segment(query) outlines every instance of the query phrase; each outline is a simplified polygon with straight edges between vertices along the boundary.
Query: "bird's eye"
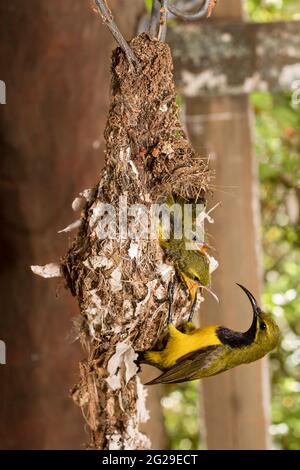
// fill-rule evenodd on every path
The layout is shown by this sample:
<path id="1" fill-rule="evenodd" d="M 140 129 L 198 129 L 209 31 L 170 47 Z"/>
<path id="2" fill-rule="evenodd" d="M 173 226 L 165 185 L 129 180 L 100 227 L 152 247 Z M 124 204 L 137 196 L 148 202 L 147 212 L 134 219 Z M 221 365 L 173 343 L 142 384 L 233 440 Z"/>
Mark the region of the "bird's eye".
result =
<path id="1" fill-rule="evenodd" d="M 266 324 L 263 322 L 261 322 L 260 325 L 260 329 L 262 330 L 266 330 Z"/>

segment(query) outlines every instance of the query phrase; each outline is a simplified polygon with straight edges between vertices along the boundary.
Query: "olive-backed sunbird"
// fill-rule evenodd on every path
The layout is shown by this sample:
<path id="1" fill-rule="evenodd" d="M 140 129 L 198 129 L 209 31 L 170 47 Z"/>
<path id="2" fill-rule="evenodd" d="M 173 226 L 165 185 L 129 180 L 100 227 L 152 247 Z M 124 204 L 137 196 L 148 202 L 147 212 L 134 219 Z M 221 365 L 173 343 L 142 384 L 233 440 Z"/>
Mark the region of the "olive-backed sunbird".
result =
<path id="1" fill-rule="evenodd" d="M 159 243 L 163 250 L 167 259 L 172 263 L 178 276 L 187 287 L 192 302 L 192 306 L 189 321 L 192 319 L 193 313 L 196 303 L 198 290 L 209 286 L 210 282 L 210 263 L 206 252 L 209 247 L 206 243 L 189 238 L 186 233 L 188 223 L 184 209 L 184 204 L 191 204 L 192 210 L 190 223 L 190 227 L 195 218 L 195 201 L 188 201 L 177 195 L 169 194 L 165 202 L 168 209 L 174 211 L 171 213 L 171 230 L 166 239 L 165 233 L 164 220 L 160 217 L 157 227 Z M 170 304 L 169 315 L 169 319 L 171 322 L 171 306 L 173 298 L 174 288 L 174 283 L 169 290 L 169 300 Z M 175 226 L 181 230 L 182 237 L 175 238 Z"/>
<path id="2" fill-rule="evenodd" d="M 190 328 L 188 332 L 184 333 L 176 329 L 174 325 L 169 324 L 169 334 L 166 346 L 163 350 L 140 353 L 139 362 L 150 364 L 164 372 L 159 376 L 146 384 L 176 383 L 194 380 L 215 375 L 242 364 L 258 360 L 275 348 L 279 341 L 280 333 L 278 326 L 272 318 L 261 310 L 252 294 L 242 285 L 238 284 L 247 295 L 251 303 L 253 311 L 253 320 L 249 329 L 244 334 L 219 325 L 208 326 L 198 329 Z"/>

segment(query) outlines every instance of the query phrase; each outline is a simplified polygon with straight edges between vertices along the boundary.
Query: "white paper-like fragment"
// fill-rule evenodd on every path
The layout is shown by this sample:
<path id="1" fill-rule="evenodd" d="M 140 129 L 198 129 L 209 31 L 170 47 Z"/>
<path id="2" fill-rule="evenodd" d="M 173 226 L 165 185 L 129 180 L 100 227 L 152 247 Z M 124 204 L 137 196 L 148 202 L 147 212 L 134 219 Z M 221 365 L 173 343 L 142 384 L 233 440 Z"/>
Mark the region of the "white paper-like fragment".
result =
<path id="1" fill-rule="evenodd" d="M 123 302 L 123 309 L 124 318 L 128 320 L 132 318 L 134 313 L 132 304 L 130 300 L 129 299 L 125 299 Z"/>
<path id="2" fill-rule="evenodd" d="M 116 433 L 111 436 L 106 436 L 107 439 L 109 443 L 109 450 L 121 450 L 122 448 L 122 440 L 121 435 L 115 432 Z"/>
<path id="3" fill-rule="evenodd" d="M 106 381 L 112 390 L 117 390 L 121 388 L 121 385 L 120 374 L 118 374 L 111 377 L 106 378 Z"/>
<path id="4" fill-rule="evenodd" d="M 127 384 L 132 377 L 137 374 L 138 368 L 134 361 L 136 360 L 138 355 L 134 351 L 131 345 L 125 342 L 122 342 L 117 344 L 115 353 L 108 362 L 107 370 L 109 374 L 109 376 L 106 380 L 110 387 L 114 390 L 121 388 L 121 372 L 122 366 L 125 366 L 125 383 Z"/>
<path id="5" fill-rule="evenodd" d="M 131 153 L 131 151 L 130 147 L 127 147 L 127 148 L 123 150 L 122 148 L 120 151 L 119 156 L 120 160 L 125 162 L 125 163 L 129 161 Z"/>
<path id="6" fill-rule="evenodd" d="M 85 260 L 83 263 L 85 266 L 91 269 L 95 269 L 99 268 L 110 269 L 113 265 L 113 261 L 105 256 L 101 255 L 97 256 L 93 256 Z"/>
<path id="7" fill-rule="evenodd" d="M 138 257 L 139 246 L 138 244 L 131 241 L 130 247 L 128 253 L 130 258 L 133 259 L 137 259 Z"/>
<path id="8" fill-rule="evenodd" d="M 121 270 L 119 266 L 112 272 L 110 279 L 111 289 L 114 292 L 120 291 L 122 288 L 121 274 Z"/>
<path id="9" fill-rule="evenodd" d="M 137 374 L 138 370 L 138 368 L 135 362 L 136 358 L 137 360 L 138 355 L 130 345 L 127 350 L 124 354 L 124 361 L 126 369 L 125 375 L 125 379 L 126 383 L 127 384 L 133 376 Z"/>
<path id="10" fill-rule="evenodd" d="M 168 108 L 167 104 L 164 104 L 160 106 L 159 110 L 162 112 L 167 112 Z"/>
<path id="11" fill-rule="evenodd" d="M 199 224 L 205 220 L 206 220 L 210 223 L 214 223 L 214 220 L 209 214 L 217 208 L 220 204 L 220 202 L 213 206 L 207 213 L 204 209 L 197 217 L 197 222 L 195 223 Z"/>
<path id="12" fill-rule="evenodd" d="M 102 308 L 102 305 L 101 300 L 97 293 L 97 289 L 93 289 L 89 291 L 89 295 L 91 300 L 98 309 Z"/>
<path id="13" fill-rule="evenodd" d="M 43 266 L 35 265 L 31 265 L 31 269 L 33 273 L 40 276 L 44 278 L 47 278 L 62 277 L 62 275 L 61 266 L 57 263 L 50 263 Z"/>
<path id="14" fill-rule="evenodd" d="M 98 200 L 92 206 L 91 211 L 91 215 L 89 220 L 89 224 L 91 228 L 94 232 L 98 239 L 103 240 L 112 239 L 116 239 L 116 212 L 114 206 L 110 204 L 102 202 Z"/>
<path id="15" fill-rule="evenodd" d="M 172 274 L 174 273 L 174 268 L 171 266 L 164 263 L 163 263 L 158 266 L 157 270 L 159 273 L 161 277 L 164 282 L 169 282 Z"/>
<path id="16" fill-rule="evenodd" d="M 92 205 L 92 212 L 89 223 L 90 227 L 93 228 L 96 226 L 100 218 L 103 214 L 103 206 L 102 202 L 98 201 Z"/>
<path id="17" fill-rule="evenodd" d="M 118 369 L 121 365 L 121 359 L 123 355 L 127 350 L 129 346 L 127 343 L 123 342 L 117 344 L 115 354 L 109 359 L 108 363 L 107 370 L 110 376 L 111 376 L 115 375 Z"/>
<path id="18" fill-rule="evenodd" d="M 101 298 L 99 297 L 97 289 L 93 289 L 89 291 L 88 290 L 89 300 L 88 306 L 84 309 L 84 313 L 87 317 L 88 320 L 89 332 L 92 338 L 96 338 L 96 330 L 97 326 L 103 324 L 105 318 L 108 313 L 108 307 L 102 305 Z"/>
<path id="19" fill-rule="evenodd" d="M 146 400 L 148 393 L 147 389 L 145 388 L 141 382 L 139 377 L 137 375 L 136 379 L 137 395 L 136 408 L 137 412 L 136 410 L 137 421 L 143 423 L 147 422 L 148 421 L 150 417 L 149 412 L 146 407 Z"/>
<path id="20" fill-rule="evenodd" d="M 81 220 L 79 219 L 69 225 L 63 229 L 58 231 L 58 233 L 63 233 L 70 232 L 76 229 L 80 226 L 81 222 Z"/>
<path id="21" fill-rule="evenodd" d="M 155 291 L 154 293 L 157 299 L 161 300 L 164 299 L 165 295 L 165 290 L 161 284 Z"/>
<path id="22" fill-rule="evenodd" d="M 146 449 L 150 449 L 151 447 L 151 443 L 148 437 L 144 434 L 139 431 L 138 427 L 138 423 L 134 419 L 130 418 L 128 421 L 126 429 L 126 438 L 124 441 L 124 449 L 127 450 L 133 450 L 139 448 Z"/>
<path id="23" fill-rule="evenodd" d="M 151 295 L 153 290 L 155 287 L 157 283 L 157 279 L 153 279 L 155 280 L 150 281 L 146 284 L 148 289 L 147 295 L 145 297 L 142 301 L 137 304 L 135 314 L 136 312 L 136 316 L 139 316 L 142 308 L 148 301 Z"/>
<path id="24" fill-rule="evenodd" d="M 214 272 L 218 267 L 219 266 L 219 262 L 212 256 L 206 253 L 206 255 L 209 261 L 209 270 L 210 274 Z"/>

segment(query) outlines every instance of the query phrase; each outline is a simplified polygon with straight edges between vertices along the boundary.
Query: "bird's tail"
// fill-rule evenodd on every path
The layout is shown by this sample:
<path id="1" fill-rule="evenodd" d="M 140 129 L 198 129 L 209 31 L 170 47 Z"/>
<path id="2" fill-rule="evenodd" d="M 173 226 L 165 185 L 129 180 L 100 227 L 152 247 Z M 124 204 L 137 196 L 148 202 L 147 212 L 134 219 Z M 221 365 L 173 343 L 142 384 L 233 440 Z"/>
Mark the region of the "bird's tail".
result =
<path id="1" fill-rule="evenodd" d="M 137 353 L 138 355 L 137 359 L 135 361 L 140 369 L 140 367 L 141 364 L 146 364 L 154 366 L 159 369 L 162 370 L 157 363 L 154 362 L 154 359 L 149 357 L 149 353 L 151 352 L 146 351 L 142 352 L 139 352 Z M 161 376 L 160 376 L 143 384 L 144 385 L 152 385 L 160 383 L 160 380 L 159 380 Z M 155 353 L 152 350 L 151 354 Z"/>
<path id="2" fill-rule="evenodd" d="M 139 367 L 142 364 L 146 364 L 151 365 L 163 371 L 164 369 L 161 365 L 161 352 L 159 351 L 145 351 L 141 352 L 137 352 L 138 356 L 136 360 L 135 361 Z"/>
<path id="3" fill-rule="evenodd" d="M 139 366 L 141 364 L 146 363 L 145 356 L 145 352 L 138 352 L 140 351 L 137 352 L 138 356 L 137 359 L 135 359 L 136 364 Z"/>

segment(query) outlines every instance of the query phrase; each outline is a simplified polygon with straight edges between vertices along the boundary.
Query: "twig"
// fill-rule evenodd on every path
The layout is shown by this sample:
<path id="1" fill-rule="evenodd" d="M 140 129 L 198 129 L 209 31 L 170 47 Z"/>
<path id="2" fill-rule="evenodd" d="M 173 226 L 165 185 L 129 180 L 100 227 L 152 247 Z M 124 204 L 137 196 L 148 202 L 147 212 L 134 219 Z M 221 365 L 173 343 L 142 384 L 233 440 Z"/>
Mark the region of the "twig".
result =
<path id="1" fill-rule="evenodd" d="M 134 68 L 139 68 L 140 64 L 136 56 L 121 33 L 113 19 L 112 14 L 107 5 L 105 0 L 94 0 L 100 12 L 102 18 L 111 32 L 116 41 L 119 45 L 125 54 L 130 65 Z"/>
<path id="2" fill-rule="evenodd" d="M 168 4 L 168 0 L 160 0 L 161 5 L 160 12 L 159 26 L 158 39 L 163 42 L 164 42 L 166 38 L 167 26 L 167 22 Z"/>
<path id="3" fill-rule="evenodd" d="M 149 33 L 151 37 L 156 37 L 157 31 L 157 25 L 159 24 L 160 12 L 160 0 L 153 0 L 151 15 L 149 30 Z"/>

